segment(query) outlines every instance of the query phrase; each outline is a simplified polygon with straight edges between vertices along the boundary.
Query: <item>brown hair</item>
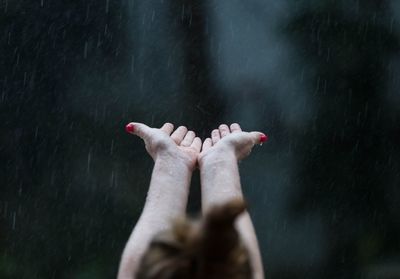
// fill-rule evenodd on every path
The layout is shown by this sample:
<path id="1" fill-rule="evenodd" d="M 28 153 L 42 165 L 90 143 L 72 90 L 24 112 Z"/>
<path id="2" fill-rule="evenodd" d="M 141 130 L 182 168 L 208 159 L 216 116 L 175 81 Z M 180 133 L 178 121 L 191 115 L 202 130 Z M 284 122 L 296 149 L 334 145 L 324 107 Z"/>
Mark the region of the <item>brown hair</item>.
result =
<path id="1" fill-rule="evenodd" d="M 245 205 L 243 200 L 233 200 L 223 205 L 215 206 L 204 216 L 203 220 L 197 221 L 193 221 L 185 219 L 175 221 L 171 230 L 159 234 L 154 238 L 142 259 L 136 278 L 139 279 L 209 279 L 248 279 L 252 276 L 248 252 L 241 241 L 240 237 L 234 226 L 237 216 L 245 210 Z"/>

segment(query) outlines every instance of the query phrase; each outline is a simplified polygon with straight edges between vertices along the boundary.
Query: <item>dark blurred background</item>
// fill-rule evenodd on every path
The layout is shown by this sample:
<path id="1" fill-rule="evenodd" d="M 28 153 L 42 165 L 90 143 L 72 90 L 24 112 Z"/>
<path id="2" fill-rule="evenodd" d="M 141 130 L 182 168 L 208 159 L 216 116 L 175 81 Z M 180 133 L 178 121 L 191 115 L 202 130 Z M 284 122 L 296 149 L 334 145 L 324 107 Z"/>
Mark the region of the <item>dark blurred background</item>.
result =
<path id="1" fill-rule="evenodd" d="M 166 121 L 188 126 L 204 138 L 219 123 L 239 122 L 245 130 L 260 130 L 270 135 L 270 141 L 254 150 L 249 158 L 240 164 L 242 182 L 259 238 L 267 278 L 400 278 L 400 0 L 335 1 L 267 0 L 176 1 L 104 0 L 98 1 L 0 0 L 0 278 L 115 278 L 122 250 L 143 206 L 152 166 L 140 140 L 124 133 L 124 125 L 132 120 L 159 127 Z M 198 209 L 199 178 L 196 172 L 189 211 L 194 214 Z"/>

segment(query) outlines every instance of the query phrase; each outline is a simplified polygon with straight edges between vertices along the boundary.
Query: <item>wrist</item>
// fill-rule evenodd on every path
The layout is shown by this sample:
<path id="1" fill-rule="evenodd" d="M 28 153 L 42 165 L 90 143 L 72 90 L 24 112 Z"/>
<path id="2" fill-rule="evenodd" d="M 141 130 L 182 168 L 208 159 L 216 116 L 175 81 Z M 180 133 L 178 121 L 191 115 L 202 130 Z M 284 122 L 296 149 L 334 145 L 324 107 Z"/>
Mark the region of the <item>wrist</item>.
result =
<path id="1" fill-rule="evenodd" d="M 159 168 L 164 169 L 170 173 L 173 173 L 170 171 L 175 170 L 179 170 L 186 173 L 192 173 L 194 168 L 193 163 L 191 163 L 188 159 L 179 157 L 179 155 L 172 153 L 166 153 L 164 154 L 160 154 L 156 157 L 154 161 L 155 163 L 155 168 Z"/>
<path id="2" fill-rule="evenodd" d="M 220 166 L 224 166 L 228 164 L 237 163 L 237 159 L 236 155 L 234 151 L 229 149 L 225 149 L 227 150 L 213 150 L 212 152 L 208 152 L 199 156 L 198 161 L 199 167 L 200 169 L 204 168 L 208 168 L 210 167 L 215 168 Z"/>

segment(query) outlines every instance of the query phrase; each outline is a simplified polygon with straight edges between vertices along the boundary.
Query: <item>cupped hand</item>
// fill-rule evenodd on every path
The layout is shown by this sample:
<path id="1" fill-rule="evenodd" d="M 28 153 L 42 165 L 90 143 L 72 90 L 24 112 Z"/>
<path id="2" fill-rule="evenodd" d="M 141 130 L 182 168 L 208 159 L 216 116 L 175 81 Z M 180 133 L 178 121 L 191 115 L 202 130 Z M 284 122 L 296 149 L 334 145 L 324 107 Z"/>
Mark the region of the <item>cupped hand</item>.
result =
<path id="1" fill-rule="evenodd" d="M 171 163 L 175 163 L 182 162 L 192 170 L 195 168 L 198 156 L 200 152 L 202 144 L 201 139 L 195 135 L 194 131 L 190 131 L 184 126 L 179 126 L 174 132 L 174 125 L 170 123 L 166 123 L 160 128 L 153 128 L 141 123 L 132 122 L 126 125 L 126 132 L 139 136 L 144 142 L 147 151 L 154 161 L 161 159 L 170 160 Z"/>
<path id="2" fill-rule="evenodd" d="M 221 124 L 218 129 L 214 129 L 211 134 L 211 137 L 204 140 L 201 152 L 198 157 L 198 161 L 200 165 L 207 158 L 212 157 L 213 160 L 222 159 L 226 156 L 227 157 L 233 154 L 237 160 L 241 160 L 248 156 L 255 144 L 261 144 L 269 139 L 265 134 L 258 132 L 243 132 L 239 124 L 234 123 L 229 126 L 225 124 Z"/>

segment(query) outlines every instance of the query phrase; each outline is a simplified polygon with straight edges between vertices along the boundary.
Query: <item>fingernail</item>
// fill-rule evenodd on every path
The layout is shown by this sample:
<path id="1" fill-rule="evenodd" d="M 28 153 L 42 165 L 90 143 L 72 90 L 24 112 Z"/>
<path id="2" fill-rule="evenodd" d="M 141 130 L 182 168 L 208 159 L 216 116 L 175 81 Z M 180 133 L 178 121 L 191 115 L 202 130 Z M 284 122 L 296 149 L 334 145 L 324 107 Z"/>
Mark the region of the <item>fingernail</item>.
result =
<path id="1" fill-rule="evenodd" d="M 130 123 L 126 125 L 125 128 L 126 132 L 129 133 L 133 133 L 134 131 L 134 124 Z"/>
<path id="2" fill-rule="evenodd" d="M 269 139 L 267 135 L 263 134 L 260 136 L 260 143 L 264 143 L 265 142 L 269 140 L 267 139 Z"/>

